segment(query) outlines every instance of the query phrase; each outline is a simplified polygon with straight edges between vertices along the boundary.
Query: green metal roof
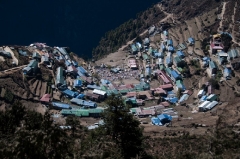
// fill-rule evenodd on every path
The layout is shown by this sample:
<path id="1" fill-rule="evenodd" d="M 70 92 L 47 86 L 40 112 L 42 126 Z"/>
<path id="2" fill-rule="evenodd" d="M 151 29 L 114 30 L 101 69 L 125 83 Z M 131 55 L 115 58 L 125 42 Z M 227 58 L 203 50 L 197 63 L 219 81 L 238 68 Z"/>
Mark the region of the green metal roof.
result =
<path id="1" fill-rule="evenodd" d="M 78 117 L 83 116 L 87 116 L 85 117 L 89 116 L 89 111 L 85 109 L 77 109 L 71 110 L 67 109 L 63 109 L 61 112 L 61 114 L 66 115 L 71 115 L 80 116 Z"/>
<path id="2" fill-rule="evenodd" d="M 116 95 L 120 93 L 115 89 L 111 90 L 106 90 L 106 92 L 108 96 L 112 94 L 115 94 Z"/>
<path id="3" fill-rule="evenodd" d="M 142 55 L 144 60 L 150 59 L 148 58 L 150 57 L 146 54 L 144 54 Z"/>
<path id="4" fill-rule="evenodd" d="M 88 109 L 89 113 L 101 113 L 105 110 L 103 109 L 98 108 L 94 109 Z"/>
<path id="5" fill-rule="evenodd" d="M 161 64 L 160 66 L 160 70 L 164 70 L 165 66 Z"/>
<path id="6" fill-rule="evenodd" d="M 130 110 L 132 113 L 136 113 L 137 111 L 136 112 L 137 108 L 130 108 Z"/>
<path id="7" fill-rule="evenodd" d="M 108 88 L 107 87 L 102 85 L 101 88 L 101 90 L 106 91 Z"/>
<path id="8" fill-rule="evenodd" d="M 217 67 L 214 61 L 210 61 L 209 64 L 210 68 L 213 68 L 211 69 L 216 68 L 217 68 Z"/>
<path id="9" fill-rule="evenodd" d="M 60 83 L 64 84 L 63 70 L 63 68 L 62 67 L 58 67 L 57 70 L 56 83 Z"/>
<path id="10" fill-rule="evenodd" d="M 165 70 L 167 74 L 171 75 L 171 69 L 167 67 L 166 66 Z"/>
<path id="11" fill-rule="evenodd" d="M 175 58 L 174 56 L 174 59 L 172 60 L 174 60 L 176 64 L 182 61 L 181 60 L 177 55 Z"/>
<path id="12" fill-rule="evenodd" d="M 35 57 L 40 58 L 40 57 L 39 53 L 35 52 L 34 52 L 32 56 L 34 58 Z"/>
<path id="13" fill-rule="evenodd" d="M 149 48 L 148 53 L 151 55 L 153 51 L 153 49 L 151 48 Z"/>
<path id="14" fill-rule="evenodd" d="M 176 83 L 176 85 L 178 88 L 182 88 L 183 90 L 184 85 L 183 87 L 183 82 L 181 80 L 177 80 Z"/>
<path id="15" fill-rule="evenodd" d="M 178 71 L 181 72 L 184 70 L 180 67 L 177 67 Z"/>
<path id="16" fill-rule="evenodd" d="M 123 93 L 128 93 L 130 91 L 127 89 L 122 89 L 124 90 L 120 90 L 118 91 L 122 94 Z"/>

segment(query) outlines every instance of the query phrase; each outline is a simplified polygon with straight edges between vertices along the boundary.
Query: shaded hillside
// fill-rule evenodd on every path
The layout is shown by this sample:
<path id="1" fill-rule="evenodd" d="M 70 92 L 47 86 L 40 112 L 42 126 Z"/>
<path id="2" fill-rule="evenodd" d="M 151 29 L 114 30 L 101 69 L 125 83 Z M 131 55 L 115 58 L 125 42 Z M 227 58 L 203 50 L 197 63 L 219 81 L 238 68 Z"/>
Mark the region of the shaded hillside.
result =
<path id="1" fill-rule="evenodd" d="M 214 9 L 221 5 L 220 1 L 214 0 L 204 0 L 195 2 L 188 0 L 172 0 L 168 1 L 163 1 L 160 3 L 153 6 L 147 10 L 143 12 L 138 14 L 137 18 L 134 20 L 130 20 L 121 25 L 117 28 L 106 33 L 104 37 L 100 41 L 98 46 L 92 50 L 93 58 L 98 59 L 110 53 L 118 50 L 121 46 L 126 44 L 129 41 L 137 37 L 151 26 L 154 25 L 158 26 L 165 18 L 172 16 L 172 21 L 169 22 L 173 25 L 176 23 L 180 23 L 186 20 L 202 14 L 207 11 Z"/>
<path id="2" fill-rule="evenodd" d="M 166 15 L 160 9 L 157 5 L 156 5 L 151 8 L 148 9 L 144 12 L 138 14 L 136 19 L 132 19 L 126 22 L 115 29 L 110 31 L 106 33 L 104 37 L 102 37 L 97 47 L 93 49 L 92 54 L 93 54 L 93 58 L 98 59 L 111 52 L 113 52 L 117 50 L 128 41 L 131 40 L 136 37 L 150 26 L 157 23 L 158 22 L 162 19 L 166 17 Z"/>
<path id="3" fill-rule="evenodd" d="M 203 0 L 199 1 L 183 0 L 165 0 L 161 2 L 166 12 L 173 13 L 177 20 L 181 20 L 180 21 L 189 19 L 202 14 L 207 11 L 209 11 L 216 8 L 217 7 L 221 4 L 220 1 L 222 0 Z"/>

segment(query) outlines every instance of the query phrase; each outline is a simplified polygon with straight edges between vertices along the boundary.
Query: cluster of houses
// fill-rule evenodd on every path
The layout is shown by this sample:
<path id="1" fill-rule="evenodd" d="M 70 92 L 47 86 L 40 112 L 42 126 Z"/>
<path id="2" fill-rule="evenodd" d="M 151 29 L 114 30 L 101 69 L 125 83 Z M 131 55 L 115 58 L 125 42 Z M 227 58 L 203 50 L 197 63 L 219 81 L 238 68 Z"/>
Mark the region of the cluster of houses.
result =
<path id="1" fill-rule="evenodd" d="M 232 70 L 238 70 L 240 65 L 239 48 L 234 48 L 228 51 L 229 52 L 224 52 L 224 46 L 221 39 L 221 34 L 216 34 L 214 35 L 213 35 L 211 40 L 210 43 L 210 53 L 214 56 L 216 56 L 216 62 L 209 57 L 205 57 L 202 59 L 204 68 L 205 67 L 209 67 L 209 69 L 210 77 L 215 76 L 217 72 L 219 69 L 217 65 L 225 67 L 222 70 L 223 76 L 226 80 L 230 80 L 231 78 Z M 230 36 L 232 35 L 227 34 Z"/>
<path id="2" fill-rule="evenodd" d="M 184 103 L 189 97 L 193 92 L 189 90 L 187 90 L 183 83 L 183 76 L 182 72 L 185 61 L 185 55 L 184 51 L 187 47 L 187 45 L 191 46 L 195 44 L 195 38 L 189 37 L 187 42 L 177 45 L 177 47 L 173 47 L 173 41 L 169 38 L 168 31 L 164 30 L 166 31 L 161 32 L 161 37 L 162 41 L 157 48 L 153 48 L 150 44 L 150 39 L 146 37 L 143 41 L 142 45 L 138 43 L 132 45 L 138 46 L 136 45 L 141 46 L 131 50 L 132 54 L 136 54 L 137 57 L 141 57 L 146 62 L 145 73 L 145 78 L 149 78 L 151 74 L 158 78 L 161 84 L 158 88 L 151 88 L 151 94 L 156 97 L 160 97 L 164 99 L 170 103 Z M 210 77 L 213 78 L 216 76 L 219 71 L 219 66 L 223 66 L 222 73 L 223 77 L 227 80 L 231 79 L 232 70 L 236 70 L 239 69 L 240 58 L 238 49 L 233 49 L 228 51 L 228 53 L 224 52 L 224 48 L 223 44 L 221 40 L 221 34 L 217 34 L 212 36 L 210 43 L 210 53 L 215 56 L 211 57 L 203 57 L 201 61 L 203 68 L 207 68 Z M 211 109 L 218 104 L 217 99 L 218 101 L 217 95 L 213 94 L 213 89 L 211 84 L 207 84 L 205 90 L 200 90 L 200 94 L 204 93 L 203 94 L 200 100 L 199 111 L 206 111 Z M 137 111 L 138 116 L 152 115 L 157 113 L 149 109 L 145 110 L 141 110 Z M 151 57 L 156 60 L 156 64 L 154 68 L 150 63 L 150 59 Z M 182 97 L 178 98 L 176 96 L 176 91 L 181 90 Z M 143 74 L 140 78 L 144 78 Z M 154 119 L 154 121 L 158 119 Z"/>
<path id="3" fill-rule="evenodd" d="M 132 113 L 139 117 L 154 116 L 151 120 L 154 125 L 163 125 L 170 122 L 173 117 L 177 117 L 177 112 L 170 108 L 168 108 L 171 104 L 184 103 L 194 92 L 187 90 L 183 83 L 183 76 L 182 72 L 185 61 L 185 55 L 184 50 L 188 47 L 185 45 L 194 45 L 195 41 L 194 39 L 190 37 L 187 43 L 180 44 L 176 47 L 173 46 L 173 42 L 169 37 L 168 30 L 161 31 L 161 39 L 163 39 L 157 48 L 151 47 L 149 38 L 145 38 L 142 43 L 138 42 L 131 45 L 131 53 L 144 60 L 145 65 L 144 72 L 140 76 L 140 80 L 138 84 L 116 84 L 113 82 L 105 79 L 95 82 L 94 79 L 83 66 L 79 66 L 77 62 L 72 60 L 69 55 L 66 48 L 60 47 L 55 47 L 51 50 L 48 50 L 46 45 L 41 43 L 37 43 L 30 45 L 30 46 L 35 48 L 28 65 L 22 70 L 25 75 L 33 75 L 37 73 L 39 67 L 39 63 L 46 65 L 50 70 L 56 61 L 61 61 L 65 63 L 65 67 L 60 66 L 56 69 L 55 86 L 64 96 L 68 98 L 71 104 L 68 104 L 60 102 L 52 102 L 50 94 L 46 94 L 39 100 L 53 108 L 61 110 L 61 115 L 72 115 L 90 117 L 98 117 L 104 110 L 104 108 L 98 107 L 98 102 L 102 102 L 111 94 L 121 95 L 123 97 L 125 104 L 128 104 L 132 106 L 131 113 Z M 221 41 L 221 36 L 217 34 L 213 36 L 210 47 L 211 53 L 217 55 L 217 61 L 219 65 L 223 65 L 230 61 L 232 65 L 224 65 L 223 74 L 226 79 L 231 79 L 231 69 L 239 69 L 239 52 L 237 49 L 233 49 L 226 53 L 222 51 L 224 47 Z M 212 93 L 212 86 L 208 84 L 204 89 L 199 91 L 198 96 L 200 99 L 199 111 L 206 111 L 211 109 L 218 104 L 217 100 L 218 96 Z M 209 57 L 202 58 L 202 66 L 208 69 L 211 77 L 217 74 L 218 68 L 216 62 Z M 157 105 L 146 108 L 140 108 L 139 106 L 145 105 L 145 101 L 162 98 L 162 102 Z M 139 68 L 137 61 L 139 58 L 130 57 L 127 64 L 130 69 L 135 70 Z M 157 88 L 151 88 L 148 80 L 152 76 L 156 77 L 159 80 L 160 84 Z M 68 75 L 74 80 L 70 88 L 69 83 L 65 80 Z M 18 51 L 21 56 L 29 56 L 24 50 L 20 49 Z M 118 73 L 120 69 L 112 67 L 111 72 Z M 156 61 L 155 64 L 151 64 L 151 58 Z M 181 96 L 177 95 L 180 90 Z"/>
<path id="4" fill-rule="evenodd" d="M 219 100 L 217 95 L 215 93 L 214 95 L 214 90 L 212 86 L 208 84 L 210 83 L 208 82 L 207 82 L 204 87 L 204 88 L 199 91 L 197 95 L 198 99 L 199 97 L 199 102 L 198 109 L 201 113 L 202 112 L 210 110 L 215 107 L 218 103 L 218 99 Z"/>

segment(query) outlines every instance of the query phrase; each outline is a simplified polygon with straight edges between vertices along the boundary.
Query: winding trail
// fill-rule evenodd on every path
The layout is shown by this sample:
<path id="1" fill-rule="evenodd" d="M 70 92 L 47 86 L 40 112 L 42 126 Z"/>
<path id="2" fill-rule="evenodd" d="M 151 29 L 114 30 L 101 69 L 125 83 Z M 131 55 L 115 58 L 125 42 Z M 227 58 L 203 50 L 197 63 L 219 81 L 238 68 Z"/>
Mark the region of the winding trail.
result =
<path id="1" fill-rule="evenodd" d="M 2 71 L 0 71 L 0 76 L 3 75 L 4 75 L 8 74 L 13 73 L 27 66 L 28 65 L 23 65 L 21 66 L 12 68 Z"/>
<path id="2" fill-rule="evenodd" d="M 235 20 L 234 19 L 236 12 L 237 2 L 235 2 L 234 12 L 232 16 L 232 20 L 233 28 L 234 28 Z M 236 44 L 240 46 L 240 43 L 236 41 L 234 34 L 235 30 L 234 32 L 234 29 L 232 31 L 232 41 Z"/>
<path id="3" fill-rule="evenodd" d="M 221 19 L 218 30 L 219 32 L 222 27 L 223 19 L 224 13 L 225 15 L 226 6 L 227 2 L 223 2 L 223 5 L 221 15 Z"/>

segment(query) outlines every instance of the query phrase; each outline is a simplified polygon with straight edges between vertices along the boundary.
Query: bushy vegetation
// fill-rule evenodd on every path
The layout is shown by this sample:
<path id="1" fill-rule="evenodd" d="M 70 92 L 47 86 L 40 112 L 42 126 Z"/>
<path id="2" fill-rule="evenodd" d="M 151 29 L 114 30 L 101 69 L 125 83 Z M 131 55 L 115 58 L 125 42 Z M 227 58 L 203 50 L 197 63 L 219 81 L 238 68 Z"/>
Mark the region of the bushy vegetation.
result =
<path id="1" fill-rule="evenodd" d="M 14 98 L 14 94 L 9 90 L 7 88 L 4 95 L 4 99 L 8 102 L 12 103 Z"/>
<path id="2" fill-rule="evenodd" d="M 90 131 L 80 125 L 79 118 L 72 116 L 68 116 L 66 120 L 66 125 L 71 127 L 71 129 L 60 129 L 59 125 L 53 123 L 51 115 L 47 112 L 43 115 L 33 111 L 26 110 L 24 106 L 21 103 L 17 102 L 12 105 L 10 109 L 0 113 L 0 157 L 8 159 L 14 159 L 23 158 L 28 159 L 39 158 L 43 159 L 68 158 L 113 158 L 126 159 L 138 156 L 146 156 L 143 150 L 143 136 L 139 121 L 135 120 L 132 115 L 128 113 L 128 108 L 123 103 L 122 99 L 116 96 L 112 96 L 107 100 L 108 107 L 103 116 L 105 124 L 97 129 Z"/>
<path id="3" fill-rule="evenodd" d="M 211 84 L 214 89 L 219 89 L 220 86 L 219 85 L 218 81 L 216 79 L 212 78 L 209 80 L 210 85 Z"/>
<path id="4" fill-rule="evenodd" d="M 228 34 L 221 34 L 221 39 L 224 46 L 224 51 L 227 52 L 231 46 L 232 44 L 232 39 L 230 35 Z"/>
<path id="5" fill-rule="evenodd" d="M 202 42 L 201 43 L 201 48 L 205 54 L 207 54 L 209 49 L 210 43 L 210 39 L 212 38 L 208 37 L 210 38 L 204 38 Z"/>
<path id="6" fill-rule="evenodd" d="M 143 133 L 143 129 L 139 126 L 140 124 L 132 115 L 128 113 L 128 108 L 124 106 L 122 99 L 117 96 L 111 96 L 107 102 L 108 106 L 103 116 L 105 124 L 94 130 L 89 131 L 80 125 L 79 118 L 72 116 L 68 116 L 66 120 L 66 125 L 71 126 L 71 129 L 60 129 L 58 125 L 53 123 L 51 115 L 47 112 L 43 115 L 39 113 L 27 110 L 21 103 L 16 102 L 6 111 L 0 111 L 0 154 L 1 158 L 10 159 L 17 159 L 21 158 L 30 159 L 34 158 L 37 159 L 73 158 L 94 159 L 108 158 L 121 159 L 135 158 L 142 159 L 166 158 L 181 159 L 190 158 L 188 159 L 203 158 L 235 158 L 239 155 L 240 145 L 240 136 L 237 132 L 238 128 L 234 127 L 226 122 L 227 116 L 227 110 L 224 110 L 225 114 L 220 116 L 216 123 L 216 127 L 207 129 L 205 135 L 190 135 L 187 131 L 179 132 L 172 132 L 170 137 L 156 138 L 144 137 Z M 193 128 L 197 130 L 197 125 L 193 123 Z"/>

